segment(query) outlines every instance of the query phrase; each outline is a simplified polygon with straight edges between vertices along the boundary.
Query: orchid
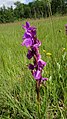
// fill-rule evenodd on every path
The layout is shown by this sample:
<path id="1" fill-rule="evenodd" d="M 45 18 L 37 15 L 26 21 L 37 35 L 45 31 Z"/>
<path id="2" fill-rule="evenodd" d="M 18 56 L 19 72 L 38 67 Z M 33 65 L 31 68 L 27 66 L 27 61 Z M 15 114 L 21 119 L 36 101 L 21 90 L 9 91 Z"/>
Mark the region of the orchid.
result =
<path id="1" fill-rule="evenodd" d="M 33 58 L 33 64 L 29 64 L 28 67 L 31 71 L 32 75 L 36 81 L 36 85 L 37 95 L 38 98 L 36 99 L 40 100 L 38 99 L 39 97 L 39 93 L 40 85 L 42 82 L 47 80 L 49 78 L 43 78 L 42 75 L 42 71 L 45 66 L 46 66 L 46 62 L 44 62 L 41 58 L 41 56 L 39 52 L 39 46 L 41 46 L 41 43 L 38 39 L 36 33 L 36 28 L 29 25 L 31 24 L 27 22 L 25 23 L 27 24 L 22 26 L 25 31 L 24 36 L 23 34 L 23 39 L 22 46 L 26 46 L 28 49 L 27 57 L 30 61 L 31 58 Z"/>

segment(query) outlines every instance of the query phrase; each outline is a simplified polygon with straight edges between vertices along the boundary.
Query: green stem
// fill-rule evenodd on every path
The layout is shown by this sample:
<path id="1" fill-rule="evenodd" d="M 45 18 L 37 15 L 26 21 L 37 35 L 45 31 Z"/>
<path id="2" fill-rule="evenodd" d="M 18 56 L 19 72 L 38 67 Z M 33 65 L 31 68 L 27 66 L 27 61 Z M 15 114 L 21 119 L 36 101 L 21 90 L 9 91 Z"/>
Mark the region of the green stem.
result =
<path id="1" fill-rule="evenodd" d="M 40 119 L 40 82 L 38 81 L 36 82 L 36 86 L 37 98 L 37 105 L 38 115 L 39 119 Z"/>

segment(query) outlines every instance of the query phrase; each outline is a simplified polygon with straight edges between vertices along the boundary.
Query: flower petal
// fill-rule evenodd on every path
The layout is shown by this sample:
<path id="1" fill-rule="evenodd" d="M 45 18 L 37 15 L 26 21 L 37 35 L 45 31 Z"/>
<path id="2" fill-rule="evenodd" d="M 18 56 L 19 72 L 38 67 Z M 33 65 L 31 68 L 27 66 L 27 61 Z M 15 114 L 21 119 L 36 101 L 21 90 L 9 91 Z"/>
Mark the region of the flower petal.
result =
<path id="1" fill-rule="evenodd" d="M 38 69 L 41 69 L 42 67 L 42 70 L 45 65 L 46 67 L 46 62 L 45 62 L 41 59 L 39 59 L 38 62 Z"/>
<path id="2" fill-rule="evenodd" d="M 34 71 L 33 74 L 34 78 L 37 80 L 39 80 L 41 77 L 41 71 L 37 70 L 38 71 Z"/>
<path id="3" fill-rule="evenodd" d="M 31 36 L 29 33 L 25 32 L 23 38 L 23 40 L 27 38 L 30 38 Z"/>
<path id="4" fill-rule="evenodd" d="M 26 22 L 26 28 L 28 29 L 30 27 L 30 23 L 28 22 Z"/>
<path id="5" fill-rule="evenodd" d="M 31 38 L 27 38 L 23 41 L 22 46 L 26 45 L 24 46 L 28 47 L 32 46 L 32 39 Z"/>
<path id="6" fill-rule="evenodd" d="M 28 50 L 27 57 L 29 59 L 31 59 L 33 56 L 33 54 L 31 50 Z"/>
<path id="7" fill-rule="evenodd" d="M 48 78 L 43 78 L 40 80 L 44 81 L 48 80 Z"/>
<path id="8" fill-rule="evenodd" d="M 28 65 L 30 66 L 28 66 L 30 70 L 34 70 L 34 65 L 30 64 Z"/>

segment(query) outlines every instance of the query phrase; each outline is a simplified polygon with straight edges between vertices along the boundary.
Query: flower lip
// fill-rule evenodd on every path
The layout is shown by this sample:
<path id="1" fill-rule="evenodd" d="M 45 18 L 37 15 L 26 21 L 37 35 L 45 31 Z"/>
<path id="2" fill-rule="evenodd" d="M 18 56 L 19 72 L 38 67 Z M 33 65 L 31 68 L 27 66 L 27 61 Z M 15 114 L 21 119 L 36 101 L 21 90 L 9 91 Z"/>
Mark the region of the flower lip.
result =
<path id="1" fill-rule="evenodd" d="M 45 65 L 46 67 L 46 62 L 42 61 L 44 60 L 39 59 L 38 62 L 38 68 L 41 69 L 42 67 L 42 70 Z"/>
<path id="2" fill-rule="evenodd" d="M 33 72 L 34 79 L 39 80 L 40 80 L 42 76 L 41 75 L 41 71 L 38 70 Z"/>
<path id="3" fill-rule="evenodd" d="M 31 38 L 27 38 L 23 41 L 22 46 L 26 45 L 24 46 L 28 47 L 32 46 L 32 39 Z"/>

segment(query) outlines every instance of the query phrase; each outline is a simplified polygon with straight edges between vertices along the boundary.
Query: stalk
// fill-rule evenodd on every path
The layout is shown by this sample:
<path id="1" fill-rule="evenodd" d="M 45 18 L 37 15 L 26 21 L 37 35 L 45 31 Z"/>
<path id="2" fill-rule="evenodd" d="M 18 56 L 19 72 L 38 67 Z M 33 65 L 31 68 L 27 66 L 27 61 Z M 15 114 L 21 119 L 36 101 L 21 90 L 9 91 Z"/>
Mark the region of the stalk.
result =
<path id="1" fill-rule="evenodd" d="M 37 105 L 38 115 L 39 119 L 41 114 L 40 111 L 40 82 L 38 81 L 36 81 L 36 87 L 37 99 Z"/>

